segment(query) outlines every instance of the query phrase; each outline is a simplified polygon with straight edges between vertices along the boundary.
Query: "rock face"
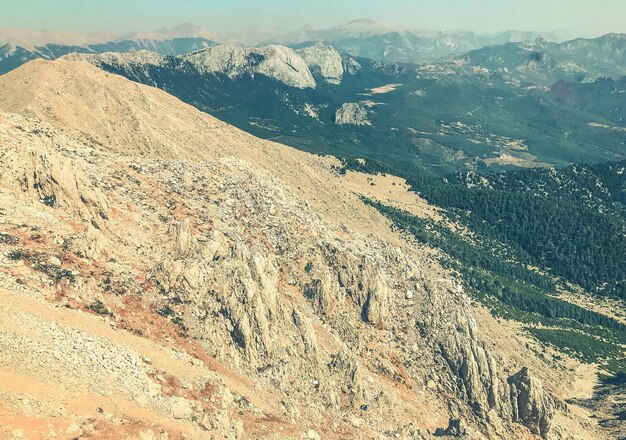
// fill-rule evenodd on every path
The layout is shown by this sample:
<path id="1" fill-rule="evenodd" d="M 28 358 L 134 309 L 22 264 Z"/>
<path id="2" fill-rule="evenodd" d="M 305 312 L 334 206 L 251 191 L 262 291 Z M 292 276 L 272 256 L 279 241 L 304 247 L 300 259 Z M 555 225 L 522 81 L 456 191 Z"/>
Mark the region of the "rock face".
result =
<path id="1" fill-rule="evenodd" d="M 464 313 L 451 316 L 458 333 L 443 336 L 439 343 L 440 350 L 444 358 L 460 380 L 457 385 L 460 391 L 469 400 L 473 413 L 480 418 L 486 418 L 490 412 L 495 411 L 500 417 L 521 423 L 528 427 L 533 433 L 546 437 L 554 415 L 554 407 L 551 396 L 543 390 L 541 381 L 531 376 L 528 369 L 524 368 L 518 373 L 504 380 L 494 357 L 476 337 L 477 329 L 473 318 Z"/>
<path id="2" fill-rule="evenodd" d="M 349 74 L 353 75 L 357 73 L 362 67 L 357 60 L 352 57 L 349 55 L 343 55 L 342 58 L 342 62 L 344 71 Z"/>
<path id="3" fill-rule="evenodd" d="M 364 105 L 357 103 L 345 103 L 335 112 L 335 123 L 341 125 L 347 124 L 358 125 L 371 125 L 371 121 L 367 119 L 368 111 Z"/>
<path id="4" fill-rule="evenodd" d="M 284 46 L 273 45 L 260 48 L 245 48 L 231 44 L 226 44 L 213 47 L 191 54 L 182 56 L 181 59 L 190 63 L 200 72 L 211 73 L 222 73 L 232 77 L 247 74 L 251 75 L 260 74 L 267 76 L 290 86 L 303 89 L 316 87 L 316 83 L 305 61 L 293 50 Z"/>
<path id="5" fill-rule="evenodd" d="M 344 73 L 343 61 L 341 56 L 338 51 L 331 46 L 319 42 L 314 45 L 298 50 L 298 54 L 302 57 L 312 72 L 322 78 L 328 83 L 337 85 L 341 83 Z"/>
<path id="6" fill-rule="evenodd" d="M 0 78 L 0 202 L 2 242 L 11 249 L 0 257 L 2 289 L 10 290 L 12 301 L 0 301 L 0 311 L 34 300 L 64 316 L 69 326 L 92 318 L 105 327 L 86 345 L 77 338 L 69 341 L 28 318 L 0 321 L 0 371 L 41 379 L 41 369 L 50 373 L 45 382 L 60 396 L 54 406 L 37 397 L 44 418 L 57 416 L 60 411 L 102 430 L 136 426 L 175 436 L 184 425 L 186 438 L 271 438 L 279 430 L 288 438 L 363 438 L 371 435 L 422 438 L 451 419 L 461 420 L 463 429 L 477 438 L 523 438 L 531 432 L 546 436 L 553 413 L 547 391 L 525 370 L 505 381 L 493 355 L 482 340 L 467 298 L 454 284 L 439 281 L 449 275 L 426 250 L 396 234 L 384 219 L 345 187 L 334 169 L 338 162 L 253 138 L 152 88 L 138 85 L 84 63 L 61 61 L 30 64 Z M 81 391 L 98 394 L 105 402 L 74 415 L 64 396 L 82 396 Z M 159 422 L 116 421 L 120 405 Z M 12 334 L 36 326 L 38 337 Z M 40 340 L 58 350 L 58 357 L 36 343 Z M 29 412 L 18 404 L 10 408 L 18 415 Z M 36 97 L 24 83 L 39 84 Z M 82 324 L 89 332 L 99 327 L 92 321 Z M 123 400 L 123 406 L 105 399 L 110 395 Z M 462 431 L 455 422 L 447 432 Z"/>
<path id="7" fill-rule="evenodd" d="M 511 401 L 514 421 L 518 421 L 528 427 L 534 433 L 546 438 L 550 429 L 554 412 L 554 405 L 551 400 L 544 391 L 541 381 L 535 378 L 531 377 L 527 368 L 523 368 L 522 370 L 508 379 L 508 384 L 510 385 Z"/>

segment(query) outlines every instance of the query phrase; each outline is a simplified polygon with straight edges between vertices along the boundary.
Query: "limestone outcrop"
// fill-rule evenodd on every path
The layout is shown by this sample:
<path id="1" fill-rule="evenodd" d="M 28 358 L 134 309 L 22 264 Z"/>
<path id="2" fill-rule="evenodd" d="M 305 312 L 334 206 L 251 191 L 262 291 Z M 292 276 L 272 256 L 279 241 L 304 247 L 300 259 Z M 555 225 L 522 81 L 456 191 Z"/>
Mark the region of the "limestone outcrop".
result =
<path id="1" fill-rule="evenodd" d="M 368 118 L 368 110 L 364 105 L 357 103 L 344 103 L 335 113 L 335 123 L 339 125 L 345 125 L 347 124 L 360 126 L 361 125 L 372 125 L 371 121 Z"/>
<path id="2" fill-rule="evenodd" d="M 344 73 L 344 67 L 342 58 L 338 51 L 331 46 L 319 42 L 314 45 L 300 49 L 297 52 L 304 60 L 313 74 L 319 77 L 329 84 L 337 85 L 341 83 Z"/>

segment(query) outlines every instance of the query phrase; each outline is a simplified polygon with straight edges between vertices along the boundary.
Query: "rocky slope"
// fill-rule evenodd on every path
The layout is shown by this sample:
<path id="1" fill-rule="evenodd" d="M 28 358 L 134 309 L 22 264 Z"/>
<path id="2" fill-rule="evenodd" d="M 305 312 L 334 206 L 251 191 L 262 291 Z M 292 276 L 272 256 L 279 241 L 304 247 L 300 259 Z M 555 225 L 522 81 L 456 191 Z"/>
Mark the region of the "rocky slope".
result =
<path id="1" fill-rule="evenodd" d="M 185 104 L 163 92 L 99 70 L 85 62 L 34 61 L 0 78 L 0 315 L 0 436 L 11 438 L 348 438 L 430 438 L 431 434 L 485 438 L 592 438 L 594 429 L 562 403 L 554 380 L 523 345 L 516 348 L 524 360 L 508 356 L 491 335 L 481 331 L 464 292 L 433 259 L 432 251 L 415 244 L 391 229 L 388 222 L 343 185 L 333 157 L 321 158 L 252 137 Z M 499 328 L 489 317 L 480 322 Z"/>

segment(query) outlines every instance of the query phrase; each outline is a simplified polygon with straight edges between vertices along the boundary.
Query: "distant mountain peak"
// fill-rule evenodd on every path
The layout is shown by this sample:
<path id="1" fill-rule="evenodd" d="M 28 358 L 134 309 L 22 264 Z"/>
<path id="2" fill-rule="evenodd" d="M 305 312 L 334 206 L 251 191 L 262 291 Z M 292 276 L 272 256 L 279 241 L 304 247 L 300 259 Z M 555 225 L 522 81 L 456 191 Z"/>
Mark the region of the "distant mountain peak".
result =
<path id="1" fill-rule="evenodd" d="M 359 19 L 355 19 L 350 21 L 346 24 L 343 25 L 343 27 L 354 26 L 362 26 L 377 25 L 384 24 L 382 21 L 376 20 L 369 18 L 361 18 Z"/>
<path id="2" fill-rule="evenodd" d="M 626 40 L 626 33 L 609 33 L 599 38 L 607 40 L 613 40 L 622 41 Z"/>
<path id="3" fill-rule="evenodd" d="M 118 38 L 118 41 L 125 40 L 151 40 L 160 41 L 178 38 L 202 38 L 212 40 L 216 38 L 216 36 L 205 29 L 192 23 L 182 23 L 182 24 L 169 28 L 161 28 L 151 32 L 135 32 L 128 34 L 126 34 Z"/>
<path id="4" fill-rule="evenodd" d="M 375 20 L 370 18 L 362 18 L 358 19 L 354 19 L 341 26 L 346 27 L 357 27 L 364 26 L 385 27 L 394 27 L 384 22 L 379 20 Z"/>
<path id="5" fill-rule="evenodd" d="M 20 29 L 0 29 L 0 46 L 6 44 L 31 50 L 48 44 L 69 45 L 81 46 L 96 42 L 100 38 L 94 34 L 87 35 L 67 32 L 47 31 L 45 30 L 35 31 Z"/>
<path id="6" fill-rule="evenodd" d="M 332 29 L 345 32 L 350 36 L 360 37 L 370 35 L 374 35 L 395 32 L 401 32 L 406 29 L 401 26 L 367 18 L 362 18 L 360 19 L 356 19 L 344 24 L 340 24 L 332 28 Z"/>

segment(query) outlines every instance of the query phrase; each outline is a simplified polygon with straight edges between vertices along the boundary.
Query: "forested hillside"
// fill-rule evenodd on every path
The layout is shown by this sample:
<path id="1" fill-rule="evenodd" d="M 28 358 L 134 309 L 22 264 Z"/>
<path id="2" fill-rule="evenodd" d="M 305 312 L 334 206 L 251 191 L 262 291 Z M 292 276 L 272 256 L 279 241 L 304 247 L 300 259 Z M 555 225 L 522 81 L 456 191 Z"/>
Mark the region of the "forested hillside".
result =
<path id="1" fill-rule="evenodd" d="M 562 170 L 538 169 L 493 174 L 459 173 L 440 179 L 405 172 L 404 176 L 416 191 L 432 204 L 444 209 L 442 213 L 452 222 L 466 227 L 470 234 L 459 234 L 442 223 L 418 217 L 376 201 L 370 203 L 418 241 L 443 251 L 445 265 L 458 273 L 473 296 L 490 307 L 495 314 L 523 322 L 537 339 L 553 344 L 587 362 L 599 363 L 613 374 L 626 370 L 622 347 L 626 342 L 626 327 L 614 319 L 563 300 L 559 297 L 561 292 L 574 291 L 581 286 L 589 295 L 614 298 L 622 302 L 626 300 L 626 223 L 624 197 L 626 193 L 626 162 L 591 165 L 573 165 Z M 384 173 L 389 171 L 385 165 L 375 162 L 345 160 L 345 168 L 374 173 Z"/>

